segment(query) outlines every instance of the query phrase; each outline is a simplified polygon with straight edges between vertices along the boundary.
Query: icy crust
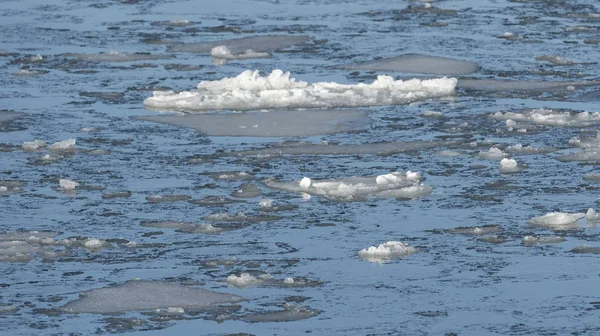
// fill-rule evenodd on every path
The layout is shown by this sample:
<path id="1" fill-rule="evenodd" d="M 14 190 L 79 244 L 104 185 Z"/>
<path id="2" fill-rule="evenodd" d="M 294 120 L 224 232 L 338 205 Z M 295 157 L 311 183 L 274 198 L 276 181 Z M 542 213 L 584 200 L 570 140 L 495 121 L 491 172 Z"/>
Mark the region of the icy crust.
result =
<path id="1" fill-rule="evenodd" d="M 370 177 L 354 177 L 342 179 L 318 180 L 313 180 L 307 177 L 298 182 L 279 182 L 272 180 L 268 180 L 264 182 L 268 187 L 272 188 L 318 196 L 322 196 L 338 200 L 360 200 L 370 196 L 384 198 L 408 198 L 410 199 L 428 196 L 432 191 L 431 187 L 420 183 L 421 178 L 419 173 L 410 172 L 404 173 L 395 172 L 388 174 Z"/>
<path id="2" fill-rule="evenodd" d="M 340 84 L 333 82 L 319 82 L 311 84 L 291 78 L 289 72 L 274 70 L 267 76 L 260 76 L 259 71 L 246 70 L 236 77 L 213 81 L 199 82 L 197 91 L 186 91 L 178 93 L 171 91 L 154 91 L 153 96 L 146 99 L 143 104 L 149 108 L 162 110 L 169 109 L 187 111 L 232 110 L 244 111 L 249 110 L 287 108 L 324 108 L 359 107 L 404 104 L 420 100 L 453 95 L 457 80 L 453 78 L 444 78 L 425 80 L 414 79 L 405 81 L 395 80 L 389 76 L 379 76 L 372 84 Z"/>
<path id="3" fill-rule="evenodd" d="M 358 256 L 363 259 L 367 259 L 371 262 L 380 262 L 396 258 L 401 258 L 407 256 L 416 252 L 416 249 L 404 243 L 397 241 L 388 241 L 388 242 L 381 244 L 378 246 L 373 246 L 363 249 L 358 252 Z"/>
<path id="4" fill-rule="evenodd" d="M 570 213 L 556 212 L 552 212 L 546 214 L 542 216 L 531 218 L 527 222 L 532 225 L 550 226 L 554 226 L 567 225 L 573 223 L 587 215 L 584 213 Z"/>
<path id="5" fill-rule="evenodd" d="M 584 127 L 600 125 L 600 112 L 595 112 L 591 113 L 587 112 L 560 111 L 548 109 L 532 109 L 519 112 L 497 112 L 489 116 L 495 119 L 502 120 L 533 123 L 548 126 Z"/>
<path id="6" fill-rule="evenodd" d="M 212 307 L 221 304 L 245 301 L 246 299 L 237 295 L 216 292 L 209 290 L 181 285 L 160 281 L 131 280 L 119 285 L 82 292 L 79 298 L 70 302 L 59 308 L 59 310 L 68 313 L 83 313 L 110 314 L 144 310 L 167 309 L 174 306 L 183 309 Z"/>

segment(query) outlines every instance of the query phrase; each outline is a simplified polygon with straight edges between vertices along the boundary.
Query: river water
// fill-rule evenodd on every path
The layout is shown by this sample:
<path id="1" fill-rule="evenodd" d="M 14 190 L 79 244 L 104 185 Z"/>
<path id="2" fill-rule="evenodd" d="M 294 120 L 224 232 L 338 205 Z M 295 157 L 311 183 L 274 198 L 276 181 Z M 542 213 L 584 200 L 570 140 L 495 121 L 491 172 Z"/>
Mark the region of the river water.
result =
<path id="1" fill-rule="evenodd" d="M 171 1 L 70 1 L 0 0 L 0 250 L 0 332 L 5 335 L 123 333 L 146 335 L 202 334 L 457 335 L 528 335 L 597 334 L 600 300 L 597 294 L 600 238 L 594 215 L 600 188 L 598 124 L 600 7 L 594 1 L 562 0 L 550 1 L 504 0 L 417 2 L 273 0 Z M 289 108 L 279 95 L 262 108 L 243 98 L 232 113 L 231 107 L 202 109 L 181 105 L 145 109 L 144 101 L 153 95 L 194 90 L 199 82 L 218 81 L 256 68 L 263 77 L 278 68 L 310 86 L 305 93 L 321 98 L 299 110 Z M 400 100 L 386 101 L 389 92 L 346 87 L 339 92 L 351 98 L 332 98 L 311 83 L 368 84 L 385 74 L 396 80 L 441 78 L 445 76 L 459 79 L 453 92 L 415 91 Z M 246 50 L 227 41 L 254 36 L 271 36 L 249 44 L 252 51 L 266 53 L 232 60 L 213 59 L 208 51 L 193 53 L 184 48 L 200 42 L 221 41 L 235 54 Z M 371 70 L 359 68 L 362 63 L 416 53 L 418 62 L 401 69 Z M 390 241 L 402 242 L 405 249 L 360 255 L 358 251 Z M 239 90 L 223 96 L 225 104 L 248 93 Z M 466 61 L 450 65 L 424 55 Z M 24 145 L 35 140 L 43 140 L 46 146 Z M 52 143 L 75 138 L 75 145 Z M 80 184 L 70 190 L 70 180 Z"/>

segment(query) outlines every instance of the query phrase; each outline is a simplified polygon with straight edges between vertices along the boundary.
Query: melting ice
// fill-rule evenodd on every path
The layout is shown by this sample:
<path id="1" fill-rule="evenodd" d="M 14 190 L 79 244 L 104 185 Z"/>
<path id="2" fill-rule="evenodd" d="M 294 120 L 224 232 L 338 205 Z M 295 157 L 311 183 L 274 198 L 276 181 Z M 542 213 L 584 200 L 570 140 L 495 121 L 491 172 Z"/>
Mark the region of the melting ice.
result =
<path id="1" fill-rule="evenodd" d="M 457 82 L 455 78 L 444 78 L 425 80 L 414 79 L 404 81 L 381 75 L 372 84 L 340 84 L 333 82 L 318 82 L 311 84 L 291 78 L 289 72 L 274 70 L 267 76 L 261 76 L 258 71 L 246 70 L 236 77 L 212 81 L 202 81 L 197 86 L 198 91 L 186 91 L 178 93 L 171 91 L 154 91 L 153 96 L 146 99 L 143 104 L 150 109 L 190 111 L 225 110 L 250 110 L 288 108 L 313 108 L 356 107 L 404 104 L 419 100 L 449 96 L 453 94 Z"/>

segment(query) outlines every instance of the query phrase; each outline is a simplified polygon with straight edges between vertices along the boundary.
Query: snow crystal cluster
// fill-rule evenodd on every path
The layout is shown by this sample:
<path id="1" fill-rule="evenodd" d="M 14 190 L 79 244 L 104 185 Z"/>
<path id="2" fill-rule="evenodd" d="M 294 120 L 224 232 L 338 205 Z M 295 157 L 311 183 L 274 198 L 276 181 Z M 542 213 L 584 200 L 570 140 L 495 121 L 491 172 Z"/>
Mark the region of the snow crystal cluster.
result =
<path id="1" fill-rule="evenodd" d="M 291 78 L 289 72 L 274 70 L 267 76 L 261 76 L 258 71 L 247 70 L 235 77 L 212 81 L 204 81 L 199 83 L 196 91 L 186 91 L 178 93 L 171 91 L 156 91 L 144 101 L 146 107 L 158 109 L 170 109 L 190 111 L 223 110 L 251 110 L 285 108 L 325 108 L 370 106 L 404 104 L 419 100 L 453 95 L 457 82 L 456 78 L 444 78 L 425 80 L 414 79 L 404 81 L 381 75 L 371 84 L 340 84 L 333 82 L 319 82 L 311 84 Z"/>

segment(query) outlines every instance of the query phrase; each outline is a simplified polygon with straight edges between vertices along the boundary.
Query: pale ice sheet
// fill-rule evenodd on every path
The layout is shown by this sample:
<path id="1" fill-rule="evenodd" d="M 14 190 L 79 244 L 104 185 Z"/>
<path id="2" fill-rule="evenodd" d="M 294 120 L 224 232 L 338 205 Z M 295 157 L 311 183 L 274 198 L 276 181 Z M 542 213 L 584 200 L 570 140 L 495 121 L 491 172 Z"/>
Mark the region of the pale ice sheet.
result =
<path id="1" fill-rule="evenodd" d="M 306 177 L 297 182 L 280 182 L 272 180 L 267 180 L 263 183 L 271 188 L 307 194 L 317 196 L 322 196 L 339 200 L 345 200 L 350 201 L 363 199 L 367 197 L 390 198 L 416 198 L 428 196 L 432 191 L 431 187 L 420 183 L 420 175 L 410 172 L 404 173 L 394 172 L 394 173 L 370 177 L 354 177 L 342 179 L 318 180 L 312 180 Z"/>
<path id="2" fill-rule="evenodd" d="M 199 42 L 200 43 L 179 44 L 173 45 L 168 47 L 168 51 L 175 52 L 204 53 L 210 53 L 213 48 L 220 46 L 226 46 L 231 53 L 238 54 L 243 53 L 250 49 L 256 52 L 268 52 L 287 48 L 296 45 L 300 45 L 309 41 L 309 37 L 304 35 L 266 35 L 264 36 L 253 36 L 236 39 Z"/>
<path id="3" fill-rule="evenodd" d="M 600 161 L 600 133 L 598 133 L 596 137 L 590 138 L 580 138 L 576 137 L 569 140 L 569 144 L 578 146 L 580 149 L 580 151 L 565 155 L 557 157 L 556 159 L 563 162 L 576 161 L 580 161 L 584 162 L 591 161 Z"/>
<path id="4" fill-rule="evenodd" d="M 532 218 L 527 221 L 530 225 L 551 226 L 555 226 L 566 225 L 571 224 L 582 218 L 587 215 L 584 213 L 573 213 L 555 212 L 551 212 L 541 216 Z"/>
<path id="5" fill-rule="evenodd" d="M 342 66 L 343 68 L 353 70 L 376 71 L 391 71 L 407 73 L 415 73 L 441 75 L 448 75 L 453 76 L 464 75 L 476 72 L 480 66 L 477 63 L 455 59 L 444 57 L 416 54 L 408 54 L 390 58 L 386 58 L 364 63 L 351 64 Z"/>
<path id="6" fill-rule="evenodd" d="M 131 280 L 119 285 L 82 292 L 79 298 L 69 302 L 58 309 L 67 313 L 82 313 L 105 314 L 123 313 L 129 311 L 150 310 L 173 307 L 190 308 L 199 308 L 208 307 L 220 304 L 240 302 L 247 299 L 237 295 L 216 292 L 209 290 L 161 281 Z"/>
<path id="7" fill-rule="evenodd" d="M 558 236 L 525 236 L 522 240 L 522 244 L 526 246 L 542 245 L 547 244 L 557 244 L 565 241 L 565 238 Z"/>
<path id="8" fill-rule="evenodd" d="M 220 114 L 165 115 L 135 117 L 135 119 L 149 121 L 181 127 L 187 127 L 192 128 L 202 134 L 210 136 L 241 136 L 264 137 L 289 137 L 336 133 L 365 128 L 370 122 L 366 111 L 354 110 L 301 110 L 299 111 L 278 111 Z"/>
<path id="9" fill-rule="evenodd" d="M 25 116 L 26 114 L 21 112 L 17 112 L 4 110 L 0 110 L 0 123 L 5 123 L 10 122 L 14 120 L 19 119 Z"/>
<path id="10" fill-rule="evenodd" d="M 333 82 L 318 82 L 311 84 L 291 78 L 289 72 L 274 70 L 267 76 L 261 76 L 258 71 L 246 70 L 236 77 L 213 81 L 200 82 L 196 90 L 177 93 L 170 91 L 154 91 L 152 97 L 147 98 L 144 102 L 145 107 L 152 109 L 186 111 L 235 110 L 241 111 L 286 108 L 334 108 L 405 104 L 419 100 L 445 97 L 454 94 L 456 78 L 442 78 L 426 80 L 415 79 L 409 80 L 395 80 L 389 76 L 380 75 L 372 84 L 340 84 Z"/>
<path id="11" fill-rule="evenodd" d="M 460 79 L 457 84 L 457 89 L 462 89 L 476 91 L 498 92 L 502 91 L 507 92 L 513 92 L 540 93 L 547 92 L 551 93 L 558 92 L 568 92 L 573 91 L 568 87 L 578 88 L 592 86 L 600 86 L 600 81 L 565 81 L 561 82 L 555 81 L 512 80 L 487 79 Z"/>

